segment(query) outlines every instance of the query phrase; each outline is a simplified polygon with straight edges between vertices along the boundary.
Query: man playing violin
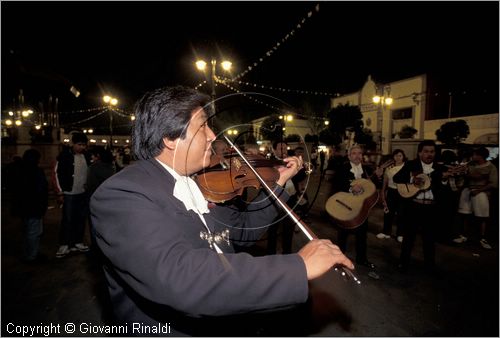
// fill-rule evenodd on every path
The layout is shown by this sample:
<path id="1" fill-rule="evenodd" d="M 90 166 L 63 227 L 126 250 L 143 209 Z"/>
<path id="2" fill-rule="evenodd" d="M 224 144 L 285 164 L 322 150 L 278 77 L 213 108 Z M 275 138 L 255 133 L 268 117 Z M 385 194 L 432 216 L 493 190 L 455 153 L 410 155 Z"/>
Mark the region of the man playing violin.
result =
<path id="1" fill-rule="evenodd" d="M 448 184 L 448 178 L 450 174 L 445 166 L 435 162 L 436 150 L 436 145 L 434 141 L 430 140 L 425 140 L 420 142 L 417 149 L 418 157 L 417 159 L 406 162 L 399 172 L 394 175 L 393 179 L 395 183 L 412 183 L 418 186 L 423 184 L 425 179 L 424 174 L 430 179 L 430 185 L 429 189 L 420 191 L 410 200 L 407 210 L 408 214 L 406 218 L 408 222 L 404 232 L 399 267 L 400 271 L 405 272 L 408 268 L 410 262 L 411 254 L 418 230 L 421 227 L 425 268 L 429 273 L 435 273 L 435 238 L 436 228 L 439 224 L 438 220 L 439 206 L 442 201 L 444 191 L 444 187 Z"/>
<path id="2" fill-rule="evenodd" d="M 262 192 L 244 213 L 228 206 L 208 204 L 190 176 L 209 165 L 214 134 L 207 123 L 209 97 L 192 89 L 183 87 L 160 88 L 145 94 L 136 104 L 133 134 L 133 148 L 137 161 L 103 183 L 94 194 L 91 201 L 92 220 L 96 230 L 97 243 L 106 258 L 104 268 L 117 322 L 129 326 L 129 333 L 133 333 L 133 323 L 140 323 L 152 327 L 169 325 L 170 334 L 211 335 L 227 335 L 238 314 L 286 307 L 304 303 L 308 297 L 308 280 L 317 278 L 336 265 L 354 269 L 351 262 L 330 240 L 312 240 L 296 254 L 253 257 L 245 253 L 233 253 L 232 242 L 248 243 L 258 239 L 278 213 L 276 202 Z M 275 191 L 285 202 L 288 196 L 281 188 L 298 170 L 303 162 L 299 157 L 284 158 L 286 165 L 281 168 Z"/>

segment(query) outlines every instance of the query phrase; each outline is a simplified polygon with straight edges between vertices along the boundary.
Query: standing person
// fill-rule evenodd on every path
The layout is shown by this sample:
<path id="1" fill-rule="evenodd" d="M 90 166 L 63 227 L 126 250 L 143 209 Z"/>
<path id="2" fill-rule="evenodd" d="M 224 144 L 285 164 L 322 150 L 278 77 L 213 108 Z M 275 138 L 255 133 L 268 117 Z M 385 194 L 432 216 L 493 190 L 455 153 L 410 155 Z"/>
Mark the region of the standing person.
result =
<path id="1" fill-rule="evenodd" d="M 292 250 L 292 244 L 295 225 L 290 218 L 286 216 L 281 211 L 275 221 L 269 225 L 267 232 L 267 255 L 277 254 L 278 231 L 281 227 L 282 247 L 282 254 L 290 254 Z M 287 157 L 288 150 L 288 146 L 286 142 L 281 142 L 275 141 L 273 144 L 273 153 L 270 159 L 281 160 Z M 296 196 L 297 192 L 296 187 L 292 179 L 285 181 L 284 189 L 291 198 L 286 202 L 292 209 L 297 202 Z"/>
<path id="2" fill-rule="evenodd" d="M 15 188 L 13 191 L 13 214 L 22 217 L 23 226 L 24 248 L 24 252 L 22 260 L 27 263 L 34 263 L 43 260 L 45 257 L 39 254 L 39 245 L 41 236 L 43 232 L 43 219 L 48 207 L 48 183 L 43 170 L 38 166 L 40 161 L 41 155 L 36 149 L 29 149 L 24 152 L 18 172 L 13 173 L 15 178 L 12 183 Z"/>
<path id="3" fill-rule="evenodd" d="M 320 160 L 320 175 L 323 175 L 324 166 L 326 158 L 325 151 L 321 150 L 319 154 Z"/>
<path id="4" fill-rule="evenodd" d="M 370 179 L 374 182 L 376 186 L 380 185 L 380 178 L 383 173 L 383 169 L 377 168 L 375 172 L 368 166 L 362 165 L 363 155 L 363 149 L 358 145 L 353 145 L 348 151 L 348 161 L 343 164 L 334 175 L 333 183 L 334 187 L 333 191 L 336 192 L 340 191 L 357 193 L 361 191 L 361 186 L 357 185 L 351 186 L 353 180 L 362 178 L 366 179 Z M 367 259 L 367 242 L 368 220 L 366 220 L 359 226 L 352 230 L 343 229 L 339 227 L 338 232 L 338 243 L 340 249 L 346 253 L 348 235 L 354 232 L 356 240 L 356 261 L 357 263 L 373 269 L 375 265 Z"/>
<path id="5" fill-rule="evenodd" d="M 474 150 L 472 156 L 472 162 L 469 166 L 469 171 L 466 177 L 465 187 L 461 193 L 458 211 L 464 218 L 473 214 L 480 224 L 480 245 L 486 249 L 492 249 L 486 238 L 486 228 L 490 215 L 490 205 L 489 200 L 491 193 L 498 188 L 498 175 L 497 168 L 488 160 L 489 152 L 484 146 Z M 454 242 L 459 242 L 458 239 L 468 239 L 461 234 Z"/>
<path id="6" fill-rule="evenodd" d="M 436 149 L 436 145 L 434 141 L 430 140 L 425 140 L 420 142 L 417 149 L 418 155 L 417 159 L 406 162 L 400 171 L 394 175 L 393 179 L 395 183 L 410 183 L 419 186 L 423 185 L 425 177 L 430 178 L 430 187 L 426 190 L 420 190 L 409 202 L 407 210 L 408 214 L 402 245 L 399 268 L 403 272 L 407 271 L 411 258 L 411 254 L 418 230 L 421 226 L 423 244 L 424 260 L 425 266 L 428 272 L 435 273 L 435 235 L 436 229 L 439 225 L 439 220 L 437 216 L 439 212 L 439 207 L 443 197 L 443 187 L 448 184 L 447 180 L 449 175 L 445 166 L 435 163 Z"/>
<path id="7" fill-rule="evenodd" d="M 59 201 L 63 203 L 61 227 L 60 232 L 59 247 L 55 257 L 60 258 L 64 257 L 72 251 L 86 252 L 90 248 L 83 243 L 84 232 L 86 220 L 88 213 L 88 198 L 86 191 L 87 172 L 90 161 L 86 151 L 88 139 L 84 133 L 77 132 L 72 135 L 72 144 L 71 148 L 65 148 L 58 156 L 54 171 L 55 187 Z"/>
<path id="8" fill-rule="evenodd" d="M 384 220 L 383 231 L 375 236 L 378 238 L 383 239 L 390 238 L 392 231 L 392 223 L 395 216 L 397 213 L 397 226 L 396 235 L 397 241 L 401 243 L 403 240 L 403 232 L 404 220 L 403 218 L 404 214 L 403 207 L 404 201 L 397 191 L 397 187 L 393 180 L 394 175 L 401 169 L 406 161 L 406 157 L 404 151 L 400 149 L 395 149 L 392 154 L 392 158 L 394 162 L 393 166 L 385 170 L 382 189 L 380 195 L 384 209 Z"/>
<path id="9" fill-rule="evenodd" d="M 113 162 L 113 155 L 111 151 L 102 147 L 96 147 L 90 151 L 92 159 L 92 163 L 88 169 L 87 180 L 87 194 L 90 199 L 93 194 L 100 185 L 107 179 L 116 173 L 116 168 Z M 95 229 L 92 223 L 91 219 L 89 219 L 90 230 L 91 236 L 91 245 L 94 249 L 98 250 L 95 238 Z"/>
<path id="10" fill-rule="evenodd" d="M 91 211 L 99 246 L 106 257 L 105 272 L 117 322 L 128 326 L 130 334 L 142 334 L 133 330 L 133 323 L 155 328 L 168 326 L 168 331 L 173 335 L 227 335 L 237 318 L 237 314 L 304 303 L 308 296 L 308 281 L 321 275 L 335 265 L 341 264 L 353 269 L 352 263 L 329 240 L 314 240 L 305 245 L 297 254 L 253 257 L 245 253 L 233 253 L 231 242 L 257 240 L 278 213 L 272 200 L 261 192 L 256 203 L 251 203 L 245 213 L 223 205 L 208 205 L 197 185 L 189 176 L 210 165 L 211 143 L 216 137 L 207 123 L 206 105 L 211 98 L 192 89 L 180 86 L 158 89 L 145 94 L 136 104 L 133 134 L 133 148 L 138 160 L 104 182 L 91 198 Z M 295 157 L 283 159 L 288 164 L 281 168 L 275 192 L 286 200 L 286 194 L 281 187 L 298 171 L 302 161 Z"/>

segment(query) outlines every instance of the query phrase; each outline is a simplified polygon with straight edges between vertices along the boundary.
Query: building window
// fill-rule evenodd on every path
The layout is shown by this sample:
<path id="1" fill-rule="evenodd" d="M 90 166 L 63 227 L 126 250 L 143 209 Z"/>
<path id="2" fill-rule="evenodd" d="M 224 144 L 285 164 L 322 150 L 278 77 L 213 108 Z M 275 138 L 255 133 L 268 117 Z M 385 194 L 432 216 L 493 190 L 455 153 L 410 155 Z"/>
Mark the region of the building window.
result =
<path id="1" fill-rule="evenodd" d="M 409 108 L 404 108 L 395 110 L 394 109 L 392 113 L 393 115 L 393 120 L 397 120 L 410 119 L 412 118 L 412 114 L 413 108 L 411 107 L 407 107 Z"/>

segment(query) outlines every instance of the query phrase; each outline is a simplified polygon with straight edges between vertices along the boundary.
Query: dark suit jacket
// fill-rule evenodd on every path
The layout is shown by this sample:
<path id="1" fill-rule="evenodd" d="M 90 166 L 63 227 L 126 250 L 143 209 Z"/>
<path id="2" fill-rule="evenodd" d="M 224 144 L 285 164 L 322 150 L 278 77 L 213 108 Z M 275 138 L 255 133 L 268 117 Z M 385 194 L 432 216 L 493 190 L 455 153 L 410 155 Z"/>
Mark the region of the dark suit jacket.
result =
<path id="1" fill-rule="evenodd" d="M 130 325 L 134 322 L 156 325 L 160 322 L 167 323 L 177 332 L 199 335 L 211 335 L 202 324 L 207 316 L 223 316 L 302 303 L 307 300 L 308 288 L 305 265 L 297 254 L 260 257 L 253 257 L 245 253 L 232 254 L 232 248 L 224 244 L 219 245 L 225 254 L 221 255 L 210 249 L 208 243 L 200 238 L 200 231 L 206 230 L 198 215 L 192 211 L 186 211 L 183 203 L 173 196 L 174 178 L 156 160 L 139 161 L 127 167 L 104 182 L 96 191 L 91 200 L 92 221 L 96 228 L 98 245 L 107 259 L 105 270 L 111 298 L 118 321 Z M 241 213 L 235 208 L 215 206 L 205 218 L 210 229 L 217 232 L 229 227 L 230 237 L 245 241 L 258 239 L 278 213 L 274 206 L 263 208 L 270 200 L 260 195 L 261 202 L 251 203 L 246 213 Z M 245 232 L 244 228 L 254 228 Z"/>
<path id="2" fill-rule="evenodd" d="M 409 183 L 412 176 L 414 176 L 423 173 L 423 167 L 420 159 L 414 159 L 406 162 L 402 168 L 394 175 L 393 179 L 395 183 Z M 432 191 L 435 201 L 439 203 L 442 199 L 445 186 L 442 182 L 442 178 L 443 174 L 448 169 L 444 166 L 433 162 L 433 166 L 434 171 L 430 175 L 431 181 L 431 185 L 430 190 Z"/>

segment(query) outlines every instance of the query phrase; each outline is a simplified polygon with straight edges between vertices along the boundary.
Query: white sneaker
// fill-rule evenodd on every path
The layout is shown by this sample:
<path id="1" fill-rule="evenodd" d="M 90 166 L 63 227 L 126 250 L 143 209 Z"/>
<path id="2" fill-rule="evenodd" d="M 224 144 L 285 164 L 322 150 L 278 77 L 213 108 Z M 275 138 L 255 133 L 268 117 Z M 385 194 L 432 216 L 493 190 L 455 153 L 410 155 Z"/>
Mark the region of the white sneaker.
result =
<path id="1" fill-rule="evenodd" d="M 481 246 L 485 249 L 492 249 L 491 245 L 490 245 L 484 238 L 480 240 L 480 242 Z"/>
<path id="2" fill-rule="evenodd" d="M 401 243 L 403 242 L 403 236 L 397 236 L 397 241 Z"/>
<path id="3" fill-rule="evenodd" d="M 383 239 L 390 238 L 390 236 L 386 235 L 383 233 L 379 233 L 375 236 L 379 239 Z"/>
<path id="4" fill-rule="evenodd" d="M 56 253 L 56 257 L 59 258 L 65 257 L 66 255 L 70 253 L 70 251 L 68 245 L 61 245 Z"/>
<path id="5" fill-rule="evenodd" d="M 460 236 L 454 239 L 453 238 L 453 242 L 457 243 L 458 244 L 463 243 L 467 241 L 467 237 L 466 237 L 462 235 L 460 235 Z"/>
<path id="6" fill-rule="evenodd" d="M 89 251 L 89 247 L 82 243 L 79 243 L 75 244 L 74 248 L 71 248 L 72 251 L 76 251 L 77 250 L 81 252 L 85 252 Z"/>

